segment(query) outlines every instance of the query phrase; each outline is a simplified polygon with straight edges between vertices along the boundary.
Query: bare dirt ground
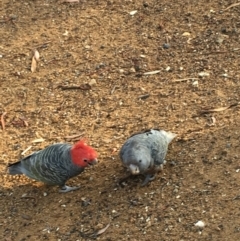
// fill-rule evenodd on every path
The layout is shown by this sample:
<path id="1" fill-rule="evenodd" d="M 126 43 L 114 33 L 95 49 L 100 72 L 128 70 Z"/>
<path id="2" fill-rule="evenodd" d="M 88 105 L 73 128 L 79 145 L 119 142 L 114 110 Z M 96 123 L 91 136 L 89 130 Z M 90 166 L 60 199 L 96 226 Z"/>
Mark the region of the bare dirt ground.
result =
<path id="1" fill-rule="evenodd" d="M 112 0 L 83 0 L 78 3 L 65 3 L 55 0 L 1 0 L 0 8 L 0 112 L 5 124 L 5 129 L 0 131 L 0 240 L 8 241 L 41 240 L 71 241 L 96 239 L 101 240 L 182 240 L 240 240 L 240 147 L 239 143 L 240 123 L 239 110 L 240 81 L 240 5 L 229 7 L 235 1 L 225 0 L 180 1 L 152 0 L 144 1 Z M 6 171 L 6 165 L 20 159 L 20 154 L 30 146 L 33 146 L 25 155 L 57 142 L 75 142 L 65 137 L 80 133 L 88 139 L 90 144 L 99 152 L 99 164 L 68 182 L 69 186 L 81 184 L 81 190 L 65 194 L 58 193 L 58 187 L 49 187 L 22 176 L 9 176 Z M 141 177 L 130 178 L 123 187 L 118 185 L 119 179 L 126 175 L 118 156 L 119 149 L 129 135 L 141 130 L 156 127 L 179 134 L 169 147 L 165 169 L 147 187 L 140 187 Z M 31 64 L 34 48 L 41 54 L 35 71 L 31 73 Z M 97 237 L 91 235 L 109 224 L 109 228 Z M 203 230 L 193 225 L 200 220 L 206 224 Z M 66 89 L 62 87 L 78 86 L 80 89 Z M 45 140 L 34 144 L 33 141 L 41 138 Z M 156 74 L 143 74 L 158 70 Z"/>

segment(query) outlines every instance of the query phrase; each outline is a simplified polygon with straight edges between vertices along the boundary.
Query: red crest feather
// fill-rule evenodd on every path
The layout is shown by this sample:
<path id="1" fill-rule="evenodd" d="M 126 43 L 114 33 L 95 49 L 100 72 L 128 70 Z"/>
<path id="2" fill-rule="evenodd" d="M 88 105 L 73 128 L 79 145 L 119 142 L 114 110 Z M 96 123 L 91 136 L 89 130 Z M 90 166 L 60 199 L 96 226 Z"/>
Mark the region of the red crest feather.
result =
<path id="1" fill-rule="evenodd" d="M 85 140 L 83 139 L 74 144 L 71 150 L 71 154 L 73 163 L 79 166 L 84 167 L 88 166 L 92 162 L 96 162 L 96 159 L 98 155 L 96 151 L 90 146 L 87 145 Z"/>

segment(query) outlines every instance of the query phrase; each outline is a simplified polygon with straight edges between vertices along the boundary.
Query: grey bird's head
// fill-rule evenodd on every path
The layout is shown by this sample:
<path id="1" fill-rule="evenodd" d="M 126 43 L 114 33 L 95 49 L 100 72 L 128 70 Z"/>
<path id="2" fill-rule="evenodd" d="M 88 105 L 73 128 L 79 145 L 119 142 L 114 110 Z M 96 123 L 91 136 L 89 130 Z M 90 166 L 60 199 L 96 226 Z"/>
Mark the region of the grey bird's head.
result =
<path id="1" fill-rule="evenodd" d="M 150 154 L 148 149 L 142 148 L 140 150 L 134 151 L 128 156 L 125 162 L 125 163 L 132 175 L 137 175 L 141 173 L 143 173 L 147 171 L 147 169 L 151 167 L 153 163 L 153 161 Z"/>

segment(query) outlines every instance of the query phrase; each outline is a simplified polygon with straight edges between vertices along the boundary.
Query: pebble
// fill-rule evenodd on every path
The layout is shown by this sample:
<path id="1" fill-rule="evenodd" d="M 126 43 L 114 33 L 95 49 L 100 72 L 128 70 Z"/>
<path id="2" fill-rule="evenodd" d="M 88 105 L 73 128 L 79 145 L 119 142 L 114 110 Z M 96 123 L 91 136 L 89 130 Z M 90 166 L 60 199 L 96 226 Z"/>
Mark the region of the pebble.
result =
<path id="1" fill-rule="evenodd" d="M 204 222 L 200 220 L 201 221 L 199 221 L 193 225 L 197 226 L 195 227 L 204 228 L 205 227 L 205 223 Z"/>
<path id="2" fill-rule="evenodd" d="M 171 46 L 167 43 L 164 43 L 163 46 L 164 49 L 169 49 L 170 47 Z"/>

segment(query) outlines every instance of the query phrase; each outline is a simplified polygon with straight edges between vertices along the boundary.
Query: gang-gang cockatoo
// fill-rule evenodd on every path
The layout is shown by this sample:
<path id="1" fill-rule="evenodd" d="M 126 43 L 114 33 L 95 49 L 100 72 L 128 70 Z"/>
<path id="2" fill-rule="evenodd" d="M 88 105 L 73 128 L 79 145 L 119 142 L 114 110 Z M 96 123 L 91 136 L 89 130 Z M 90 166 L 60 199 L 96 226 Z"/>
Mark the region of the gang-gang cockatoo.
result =
<path id="1" fill-rule="evenodd" d="M 92 165 L 97 163 L 97 152 L 91 147 L 86 144 L 84 140 L 81 140 L 73 145 L 61 143 L 51 145 L 42 150 L 35 152 L 19 161 L 8 166 L 9 170 L 9 174 L 13 175 L 20 174 L 24 174 L 30 178 L 45 183 L 49 185 L 57 185 L 61 188 L 59 192 L 67 192 L 79 189 L 79 187 L 70 187 L 65 184 L 67 180 L 73 177 L 78 175 L 84 171 L 85 167 Z"/>
<path id="2" fill-rule="evenodd" d="M 136 175 L 141 174 L 145 176 L 145 180 L 143 181 L 142 186 L 145 186 L 147 183 L 155 178 L 155 174 L 161 169 L 163 168 L 163 164 L 165 164 L 165 158 L 169 144 L 173 139 L 177 135 L 163 130 L 154 129 L 150 129 L 152 130 L 147 130 L 143 132 L 137 133 L 133 135 L 128 139 L 126 141 L 122 147 L 120 151 L 120 156 L 121 160 L 126 167 L 130 171 L 131 175 Z"/>

